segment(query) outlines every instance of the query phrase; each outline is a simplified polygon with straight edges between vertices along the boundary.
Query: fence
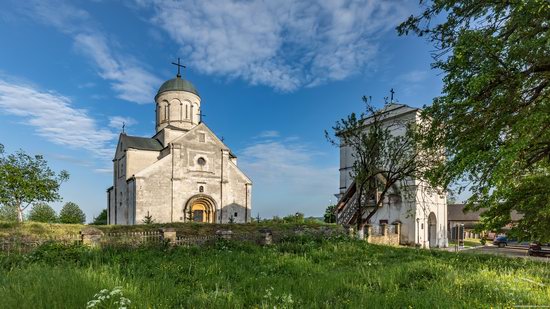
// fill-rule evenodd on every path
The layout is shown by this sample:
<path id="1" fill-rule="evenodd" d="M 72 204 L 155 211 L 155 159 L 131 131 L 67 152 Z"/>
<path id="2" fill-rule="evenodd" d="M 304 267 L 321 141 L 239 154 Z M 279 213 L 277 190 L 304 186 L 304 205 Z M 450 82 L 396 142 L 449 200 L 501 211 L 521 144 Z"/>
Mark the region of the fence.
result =
<path id="1" fill-rule="evenodd" d="M 264 245 L 268 245 L 282 240 L 286 237 L 300 235 L 313 235 L 321 237 L 330 236 L 336 234 L 344 234 L 344 230 L 324 229 L 297 229 L 284 232 L 267 229 L 261 229 L 251 232 L 234 233 L 230 230 L 217 230 L 214 234 L 200 235 L 177 235 L 177 231 L 172 228 L 165 228 L 157 231 L 135 232 L 118 232 L 104 233 L 100 230 L 92 227 L 86 227 L 77 235 L 67 235 L 60 237 L 50 237 L 37 239 L 26 237 L 22 237 L 0 238 L 0 250 L 8 253 L 13 252 L 23 253 L 28 251 L 47 242 L 52 242 L 66 244 L 82 244 L 94 247 L 102 247 L 122 245 L 131 246 L 137 246 L 149 244 L 167 244 L 175 246 L 182 246 L 201 245 L 221 239 L 251 242 Z"/>

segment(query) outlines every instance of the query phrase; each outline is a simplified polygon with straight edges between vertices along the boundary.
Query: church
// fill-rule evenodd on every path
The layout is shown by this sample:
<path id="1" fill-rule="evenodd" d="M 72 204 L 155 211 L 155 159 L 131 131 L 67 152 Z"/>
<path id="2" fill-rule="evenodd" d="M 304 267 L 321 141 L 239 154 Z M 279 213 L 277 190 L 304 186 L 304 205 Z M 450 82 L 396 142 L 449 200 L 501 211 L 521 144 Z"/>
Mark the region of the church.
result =
<path id="1" fill-rule="evenodd" d="M 201 96 L 191 82 L 181 78 L 178 61 L 178 73 L 176 77 L 163 83 L 155 96 L 156 108 L 156 134 L 151 137 L 130 136 L 124 133 L 120 134 L 113 162 L 113 186 L 107 190 L 108 200 L 108 224 L 132 225 L 147 222 L 161 223 L 182 222 L 225 223 L 245 223 L 251 220 L 251 199 L 252 181 L 237 167 L 237 156 L 201 120 Z"/>

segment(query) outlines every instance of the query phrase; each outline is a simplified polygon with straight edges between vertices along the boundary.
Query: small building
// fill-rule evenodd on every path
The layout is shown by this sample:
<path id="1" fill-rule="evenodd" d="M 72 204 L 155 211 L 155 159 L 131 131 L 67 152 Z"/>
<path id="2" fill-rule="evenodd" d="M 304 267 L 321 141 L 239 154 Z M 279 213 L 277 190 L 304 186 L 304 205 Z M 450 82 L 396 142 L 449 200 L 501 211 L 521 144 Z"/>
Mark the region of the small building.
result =
<path id="1" fill-rule="evenodd" d="M 447 206 L 445 193 L 430 186 L 426 183 L 418 179 L 409 179 L 402 184 L 395 185 L 374 215 L 369 219 L 370 229 L 375 232 L 383 230 L 384 225 L 400 224 L 400 229 L 393 229 L 400 232 L 399 239 L 400 243 L 406 245 L 417 245 L 423 247 L 447 247 L 448 243 L 447 236 Z M 357 210 L 357 193 L 354 179 L 351 173 L 355 159 L 350 147 L 344 145 L 340 146 L 340 186 L 339 191 L 336 195 L 339 199 L 336 211 L 338 224 L 353 225 L 357 222 L 356 214 Z M 421 121 L 419 109 L 402 104 L 389 104 L 380 112 L 384 114 L 383 124 L 391 127 L 391 133 L 397 136 L 405 134 L 407 125 L 411 123 L 417 123 Z M 369 128 L 367 123 L 364 128 Z"/>
<path id="2" fill-rule="evenodd" d="M 473 231 L 480 222 L 482 213 L 487 210 L 483 208 L 478 210 L 466 211 L 464 209 L 466 205 L 464 204 L 450 204 L 447 206 L 448 216 L 447 214 L 448 224 L 447 226 L 450 240 L 457 240 L 459 235 L 462 238 L 472 236 L 477 238 L 480 234 Z M 523 216 L 515 211 L 514 210 L 511 214 L 512 223 L 519 221 Z M 491 239 L 500 231 L 496 231 L 496 233 L 492 232 L 487 232 L 486 235 Z M 509 229 L 511 226 L 504 226 L 503 230 Z"/>
<path id="3" fill-rule="evenodd" d="M 230 222 L 241 223 L 249 222 L 251 215 L 252 181 L 237 167 L 237 158 L 225 143 L 217 137 L 201 119 L 201 98 L 196 88 L 187 80 L 182 79 L 178 71 L 176 78 L 166 81 L 159 89 L 155 98 L 156 106 L 156 114 L 155 121 L 156 133 L 151 137 L 130 136 L 124 133 L 120 134 L 113 162 L 113 186 L 107 190 L 108 210 L 108 223 L 129 225 L 142 223 L 147 219 L 157 223 L 183 222 L 226 223 Z"/>

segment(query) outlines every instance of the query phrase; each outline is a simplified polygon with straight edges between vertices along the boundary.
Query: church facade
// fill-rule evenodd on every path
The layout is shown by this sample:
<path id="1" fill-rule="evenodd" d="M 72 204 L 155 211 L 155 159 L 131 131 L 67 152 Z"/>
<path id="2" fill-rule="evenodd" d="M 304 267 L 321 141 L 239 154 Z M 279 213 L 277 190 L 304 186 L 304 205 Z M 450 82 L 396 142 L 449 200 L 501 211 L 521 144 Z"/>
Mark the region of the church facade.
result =
<path id="1" fill-rule="evenodd" d="M 108 200 L 108 224 L 131 225 L 151 221 L 158 223 L 183 222 L 226 223 L 232 222 L 239 223 L 249 222 L 251 215 L 251 201 L 252 181 L 237 167 L 237 158 L 231 151 L 201 120 L 201 99 L 197 90 L 189 81 L 182 79 L 179 73 L 176 78 L 166 81 L 160 88 L 155 98 L 156 106 L 156 133 L 152 138 L 132 136 L 121 133 L 113 161 L 113 186 L 107 190 Z"/>
<path id="2" fill-rule="evenodd" d="M 418 179 L 409 179 L 394 186 L 380 207 L 370 219 L 368 223 L 379 231 L 381 225 L 400 224 L 400 243 L 406 245 L 416 245 L 424 248 L 433 247 L 448 247 L 447 230 L 447 202 L 445 193 Z M 351 174 L 355 159 L 350 147 L 343 145 L 340 148 L 340 184 L 339 193 L 335 195 L 339 199 L 336 211 L 337 222 L 344 225 L 354 225 L 356 221 L 355 215 L 357 207 L 357 194 L 354 179 Z M 384 116 L 381 124 L 391 128 L 391 134 L 395 136 L 404 135 L 408 124 L 421 122 L 420 110 L 403 104 L 388 104 L 381 112 Z M 367 214 L 373 208 L 369 208 Z"/>

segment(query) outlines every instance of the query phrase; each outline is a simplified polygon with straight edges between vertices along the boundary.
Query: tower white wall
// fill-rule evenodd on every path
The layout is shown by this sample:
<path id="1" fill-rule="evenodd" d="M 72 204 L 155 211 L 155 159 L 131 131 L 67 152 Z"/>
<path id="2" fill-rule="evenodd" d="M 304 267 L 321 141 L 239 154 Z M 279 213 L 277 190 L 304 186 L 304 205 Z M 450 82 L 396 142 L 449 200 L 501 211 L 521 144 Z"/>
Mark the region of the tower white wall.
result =
<path id="1" fill-rule="evenodd" d="M 200 97 L 190 92 L 184 91 L 166 91 L 156 97 L 156 131 L 157 133 L 169 125 L 175 127 L 185 130 L 189 130 L 200 123 L 200 107 L 201 101 Z"/>

